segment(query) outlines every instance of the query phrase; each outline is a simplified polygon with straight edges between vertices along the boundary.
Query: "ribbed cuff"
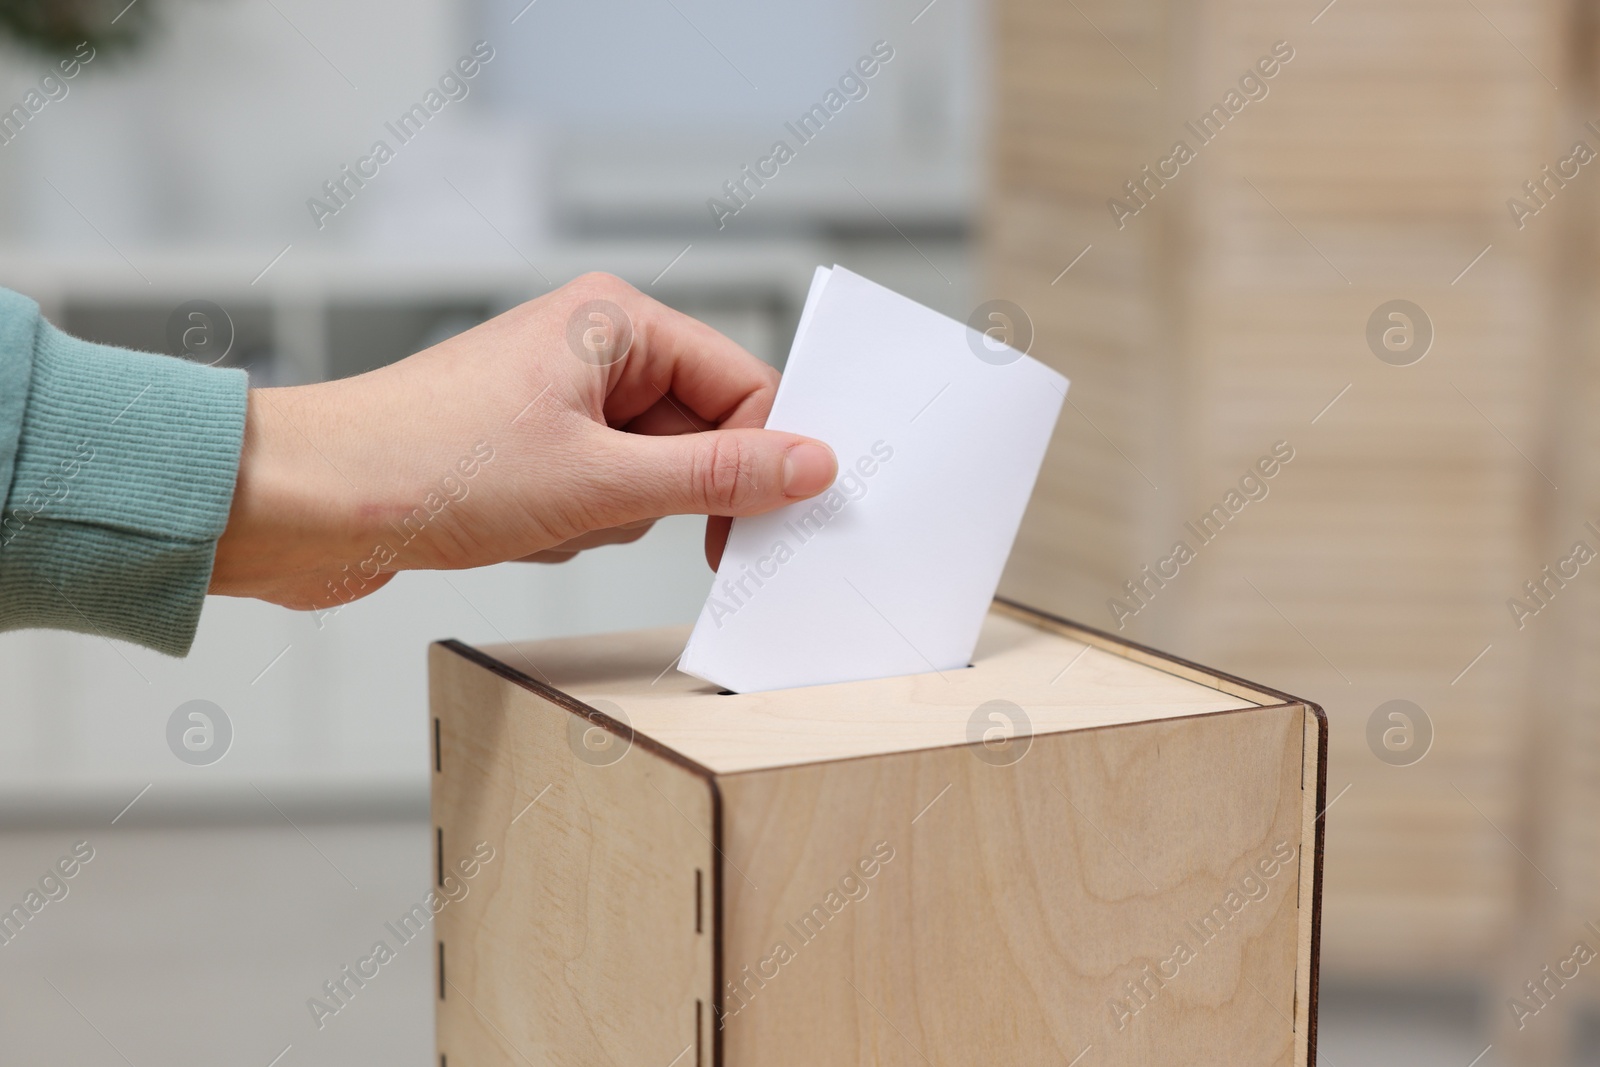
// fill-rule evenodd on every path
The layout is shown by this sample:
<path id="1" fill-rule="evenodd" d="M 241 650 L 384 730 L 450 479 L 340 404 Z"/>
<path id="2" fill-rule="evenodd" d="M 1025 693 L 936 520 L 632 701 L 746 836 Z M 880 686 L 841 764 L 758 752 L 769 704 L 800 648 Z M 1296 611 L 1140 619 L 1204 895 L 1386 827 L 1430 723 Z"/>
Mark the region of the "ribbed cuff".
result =
<path id="1" fill-rule="evenodd" d="M 181 359 L 102 346 L 71 338 L 39 319 L 34 334 L 33 365 L 10 488 L 0 520 L 0 628 L 52 627 L 122 638 L 180 657 L 192 644 L 210 578 L 216 543 L 226 524 L 236 479 L 245 419 L 248 378 L 242 371 L 204 367 Z"/>
<path id="2" fill-rule="evenodd" d="M 0 507 L 4 504 L 12 479 L 16 454 L 31 376 L 36 333 L 40 322 L 38 306 L 31 300 L 5 289 L 0 289 Z"/>

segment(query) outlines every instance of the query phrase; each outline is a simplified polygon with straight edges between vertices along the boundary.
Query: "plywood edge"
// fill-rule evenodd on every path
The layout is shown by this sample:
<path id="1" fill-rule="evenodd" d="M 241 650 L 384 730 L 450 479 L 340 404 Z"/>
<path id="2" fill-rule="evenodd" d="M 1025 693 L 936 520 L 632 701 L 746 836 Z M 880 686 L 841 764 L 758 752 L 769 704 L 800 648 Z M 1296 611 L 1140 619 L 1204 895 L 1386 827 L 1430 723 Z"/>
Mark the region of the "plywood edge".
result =
<path id="1" fill-rule="evenodd" d="M 724 988 L 724 877 L 722 867 L 723 812 L 722 795 L 716 776 L 698 764 L 636 732 L 627 725 L 454 639 L 432 642 L 428 653 L 430 795 L 430 823 L 443 841 L 450 803 L 439 779 L 449 762 L 445 755 L 450 730 L 442 724 L 468 673 L 483 671 L 504 683 L 508 682 L 546 704 L 624 739 L 631 746 L 666 763 L 674 772 L 689 774 L 703 786 L 710 811 L 706 829 L 699 832 L 711 849 L 703 866 L 707 876 L 701 923 L 709 943 L 709 980 L 703 1002 L 707 1011 L 703 1021 L 696 1011 L 696 1046 L 679 1054 L 685 1066 L 718 1067 L 724 1062 L 722 1029 L 718 1026 Z M 440 990 L 435 1012 L 445 1011 L 445 929 L 436 930 L 440 950 L 433 962 L 435 984 Z M 468 1005 L 505 1044 L 507 1039 L 475 1005 Z M 435 1041 L 444 1041 L 444 1025 L 437 1025 Z M 459 906 L 448 918 L 458 921 L 464 917 Z M 526 1054 L 513 1046 L 517 1062 L 526 1061 Z M 434 1050 L 444 1063 L 442 1046 Z"/>
<path id="2" fill-rule="evenodd" d="M 1328 718 L 1319 705 L 1303 701 L 1305 710 L 1302 785 L 1304 791 L 1300 867 L 1301 898 L 1299 911 L 1300 927 L 1295 1026 L 1297 1037 L 1297 1062 L 1310 1067 L 1316 1063 L 1319 991 L 1322 894 L 1324 864 L 1328 747 Z"/>
<path id="3" fill-rule="evenodd" d="M 993 610 L 1037 627 L 1062 635 L 1160 671 L 1260 705 L 1307 704 L 1300 698 L 1182 659 L 1095 628 L 1080 624 L 1002 597 L 995 597 Z"/>

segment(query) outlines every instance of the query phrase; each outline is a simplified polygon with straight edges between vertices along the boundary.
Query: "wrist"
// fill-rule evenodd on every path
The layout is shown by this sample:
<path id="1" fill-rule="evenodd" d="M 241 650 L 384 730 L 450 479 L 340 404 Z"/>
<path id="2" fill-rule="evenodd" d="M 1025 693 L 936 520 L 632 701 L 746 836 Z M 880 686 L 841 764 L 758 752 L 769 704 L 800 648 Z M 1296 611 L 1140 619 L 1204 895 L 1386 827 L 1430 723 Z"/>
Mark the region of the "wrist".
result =
<path id="1" fill-rule="evenodd" d="M 249 390 L 238 477 L 226 527 L 218 542 L 210 589 L 213 594 L 256 597 L 299 609 L 321 606 L 330 598 L 318 594 L 322 574 L 337 569 L 336 558 L 349 558 L 360 538 L 353 522 L 352 491 L 306 434 L 320 430 L 302 415 L 311 387 Z"/>

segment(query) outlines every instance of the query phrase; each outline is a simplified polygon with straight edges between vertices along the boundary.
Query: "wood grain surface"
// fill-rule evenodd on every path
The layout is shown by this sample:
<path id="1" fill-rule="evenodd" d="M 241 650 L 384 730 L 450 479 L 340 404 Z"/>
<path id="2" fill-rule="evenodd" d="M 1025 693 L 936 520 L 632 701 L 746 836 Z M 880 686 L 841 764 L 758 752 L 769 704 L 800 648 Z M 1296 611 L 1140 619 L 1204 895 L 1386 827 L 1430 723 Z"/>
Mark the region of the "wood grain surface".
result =
<path id="1" fill-rule="evenodd" d="M 1302 772 L 1306 711 L 1292 706 L 1039 737 L 1014 766 L 991 766 L 968 748 L 945 749 L 724 777 L 726 932 L 727 1063 L 743 1065 L 965 1065 L 982 1062 L 1045 1063 L 1266 1065 L 1303 1063 L 1306 1016 L 1297 1024 L 1297 959 L 1309 955 L 1297 857 L 1306 829 Z M 855 901 L 839 887 L 876 846 L 894 852 L 872 879 L 855 878 Z M 829 893 L 846 902 L 823 924 L 803 917 L 829 915 Z M 1143 981 L 1147 991 L 1136 1001 L 1127 984 Z M 1181 943 L 1193 952 L 1187 963 L 1174 958 Z"/>
<path id="2" fill-rule="evenodd" d="M 447 868 L 483 840 L 497 853 L 467 885 L 468 895 L 445 906 L 434 921 L 444 960 L 444 996 L 438 1005 L 438 1050 L 460 1067 L 635 1064 L 711 1067 L 713 1048 L 715 833 L 713 785 L 700 774 L 639 744 L 606 749 L 590 722 L 438 644 L 429 655 L 432 708 L 439 721 L 439 770 L 434 773 L 433 808 Z"/>

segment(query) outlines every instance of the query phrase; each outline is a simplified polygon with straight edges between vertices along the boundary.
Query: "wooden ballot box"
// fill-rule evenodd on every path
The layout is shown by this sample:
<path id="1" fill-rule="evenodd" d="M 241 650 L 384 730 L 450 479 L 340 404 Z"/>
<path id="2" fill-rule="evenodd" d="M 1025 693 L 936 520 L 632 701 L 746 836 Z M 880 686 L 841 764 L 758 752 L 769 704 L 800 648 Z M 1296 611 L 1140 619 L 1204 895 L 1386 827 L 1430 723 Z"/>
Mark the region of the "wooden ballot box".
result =
<path id="1" fill-rule="evenodd" d="M 727 694 L 671 669 L 687 635 L 681 628 L 478 648 L 447 640 L 430 650 L 436 842 L 437 1026 L 440 1067 L 629 1065 L 633 1067 L 852 1067 L 856 1065 L 1127 1064 L 1309 1065 L 1314 1062 L 1326 724 L 1318 706 L 1006 602 L 996 602 L 968 669 L 748 695 Z"/>

